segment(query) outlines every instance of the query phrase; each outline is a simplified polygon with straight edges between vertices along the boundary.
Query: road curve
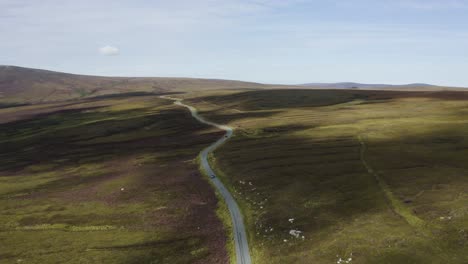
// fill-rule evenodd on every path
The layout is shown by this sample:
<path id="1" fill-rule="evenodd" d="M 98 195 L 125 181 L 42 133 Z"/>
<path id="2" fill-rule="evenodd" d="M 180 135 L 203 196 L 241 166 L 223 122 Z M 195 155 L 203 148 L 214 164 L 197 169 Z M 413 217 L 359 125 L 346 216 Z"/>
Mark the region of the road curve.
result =
<path id="1" fill-rule="evenodd" d="M 233 227 L 237 264 L 251 264 L 251 260 L 244 223 L 243 220 L 242 215 L 236 202 L 232 195 L 219 179 L 218 177 L 212 178 L 210 176 L 210 179 L 226 202 L 231 216 Z M 214 123 L 206 120 L 198 115 L 197 109 L 191 106 L 182 103 L 182 99 L 165 96 L 160 96 L 160 98 L 174 100 L 176 105 L 182 106 L 188 108 L 190 111 L 192 116 L 200 122 L 220 129 L 226 131 L 225 135 L 211 145 L 201 151 L 201 156 L 200 154 L 202 168 L 209 176 L 213 175 L 216 176 L 215 172 L 211 168 L 208 161 L 208 155 L 221 145 L 232 136 L 233 130 L 231 127 Z"/>

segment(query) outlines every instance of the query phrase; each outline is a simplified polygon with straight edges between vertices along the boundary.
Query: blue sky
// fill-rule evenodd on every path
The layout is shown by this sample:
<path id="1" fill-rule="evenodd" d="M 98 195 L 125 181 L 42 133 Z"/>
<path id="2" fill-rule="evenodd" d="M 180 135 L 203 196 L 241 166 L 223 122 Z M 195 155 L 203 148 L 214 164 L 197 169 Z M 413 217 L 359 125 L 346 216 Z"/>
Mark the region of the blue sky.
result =
<path id="1" fill-rule="evenodd" d="M 424 82 L 443 85 L 468 86 L 468 0 L 322 0 L 318 1 L 292 0 L 184 0 L 159 1 L 83 0 L 79 1 L 57 0 L 0 0 L 0 64 L 42 68 L 76 73 L 117 76 L 174 76 L 237 79 L 270 83 L 292 83 L 352 81 L 370 83 L 401 83 Z"/>

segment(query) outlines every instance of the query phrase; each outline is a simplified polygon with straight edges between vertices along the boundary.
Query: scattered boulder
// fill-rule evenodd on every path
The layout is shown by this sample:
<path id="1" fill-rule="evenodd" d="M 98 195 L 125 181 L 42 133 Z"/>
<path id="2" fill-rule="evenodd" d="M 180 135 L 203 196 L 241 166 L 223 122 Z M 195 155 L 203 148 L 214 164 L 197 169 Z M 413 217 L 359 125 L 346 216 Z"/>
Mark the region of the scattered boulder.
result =
<path id="1" fill-rule="evenodd" d="M 291 235 L 295 237 L 295 238 L 299 238 L 302 232 L 303 231 L 295 230 L 290 230 L 289 233 Z"/>

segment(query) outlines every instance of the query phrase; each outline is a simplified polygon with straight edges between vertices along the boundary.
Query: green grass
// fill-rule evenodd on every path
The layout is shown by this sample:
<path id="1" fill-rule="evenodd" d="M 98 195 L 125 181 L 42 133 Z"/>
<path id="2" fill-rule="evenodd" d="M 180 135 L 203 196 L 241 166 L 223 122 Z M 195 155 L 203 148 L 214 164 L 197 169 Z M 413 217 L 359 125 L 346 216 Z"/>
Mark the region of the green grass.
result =
<path id="1" fill-rule="evenodd" d="M 385 181 L 379 174 L 375 172 L 366 160 L 365 154 L 366 146 L 364 141 L 361 136 L 358 136 L 359 142 L 361 143 L 361 147 L 360 158 L 364 166 L 367 169 L 368 173 L 375 177 L 377 183 L 384 194 L 392 210 L 397 214 L 406 220 L 407 223 L 416 228 L 421 230 L 425 228 L 429 228 L 424 221 L 411 212 L 410 208 L 404 205 L 402 201 L 395 197 L 391 190 L 391 189 Z"/>
<path id="2" fill-rule="evenodd" d="M 233 137 L 209 158 L 216 172 L 236 198 L 244 216 L 254 263 L 335 263 L 340 258 L 352 258 L 354 263 L 467 263 L 468 190 L 466 158 L 468 154 L 468 102 L 463 94 L 355 91 L 285 90 L 264 91 L 224 90 L 180 95 L 210 120 L 231 125 L 236 129 Z M 70 102 L 1 108 L 0 145 L 0 231 L 0 259 L 6 263 L 215 263 L 228 261 L 227 255 L 234 256 L 229 215 L 224 203 L 218 200 L 207 182 L 199 177 L 195 158 L 201 150 L 219 137 L 219 132 L 195 121 L 186 110 L 150 94 L 136 94 L 104 97 Z M 291 229 L 303 231 L 298 239 L 289 234 Z"/>
<path id="3" fill-rule="evenodd" d="M 407 93 L 403 92 L 275 90 L 271 91 L 249 91 L 210 93 L 187 95 L 188 103 L 196 106 L 206 118 L 217 122 L 228 124 L 236 128 L 234 137 L 216 152 L 212 160 L 223 181 L 236 197 L 244 213 L 249 235 L 249 242 L 255 263 L 335 263 L 340 258 L 352 258 L 354 263 L 466 263 L 468 196 L 467 166 L 468 142 L 465 136 L 468 132 L 468 102 L 463 95 L 450 97 L 442 93 Z M 304 236 L 297 239 L 288 233 L 293 229 L 302 231 Z"/>
<path id="4" fill-rule="evenodd" d="M 224 227 L 218 218 L 217 201 L 209 185 L 197 176 L 197 167 L 194 161 L 200 150 L 218 138 L 217 134 L 211 129 L 193 120 L 189 113 L 155 96 L 122 97 L 75 101 L 69 107 L 59 103 L 41 106 L 45 113 L 2 124 L 0 130 L 0 226 L 0 262 L 6 263 L 202 263 L 221 261 L 226 257 L 225 248 Z M 20 107 L 11 113 L 11 108 L 5 109 L 9 115 L 20 114 L 24 109 Z"/>

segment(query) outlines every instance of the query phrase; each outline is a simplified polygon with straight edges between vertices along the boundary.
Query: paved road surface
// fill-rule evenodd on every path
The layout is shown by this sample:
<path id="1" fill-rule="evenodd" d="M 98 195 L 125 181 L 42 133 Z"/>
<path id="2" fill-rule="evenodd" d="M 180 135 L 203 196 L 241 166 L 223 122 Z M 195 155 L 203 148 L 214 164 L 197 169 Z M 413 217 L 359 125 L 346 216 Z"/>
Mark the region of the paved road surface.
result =
<path id="1" fill-rule="evenodd" d="M 238 206 L 236 202 L 231 194 L 217 177 L 210 179 L 226 202 L 232 219 L 237 261 L 238 264 L 251 264 L 251 260 L 248 245 L 247 238 L 242 216 Z M 206 120 L 199 116 L 196 109 L 193 107 L 182 103 L 182 99 L 165 96 L 161 96 L 161 98 L 166 99 L 174 100 L 176 105 L 182 106 L 188 108 L 194 118 L 201 122 L 218 128 L 227 132 L 224 136 L 201 152 L 201 159 L 202 167 L 209 176 L 216 175 L 208 163 L 208 155 L 232 136 L 233 132 L 231 127 L 214 123 Z"/>

